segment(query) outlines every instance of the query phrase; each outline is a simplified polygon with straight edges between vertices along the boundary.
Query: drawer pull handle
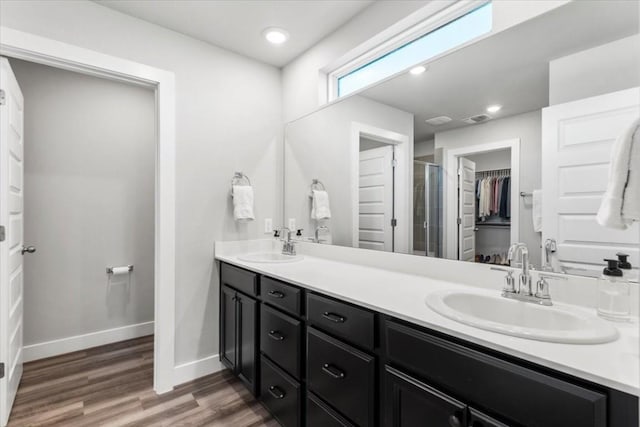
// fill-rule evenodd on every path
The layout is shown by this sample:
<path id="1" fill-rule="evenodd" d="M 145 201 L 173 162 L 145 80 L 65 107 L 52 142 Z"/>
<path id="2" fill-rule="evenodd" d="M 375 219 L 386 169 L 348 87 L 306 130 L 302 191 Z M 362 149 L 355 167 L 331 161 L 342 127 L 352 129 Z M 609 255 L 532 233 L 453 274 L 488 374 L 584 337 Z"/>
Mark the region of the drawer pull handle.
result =
<path id="1" fill-rule="evenodd" d="M 342 316 L 334 313 L 328 312 L 324 312 L 322 316 L 332 322 L 337 323 L 343 323 L 347 320 Z"/>
<path id="2" fill-rule="evenodd" d="M 284 336 L 280 333 L 278 331 L 271 330 L 268 334 L 269 337 L 277 341 L 282 341 L 284 340 Z"/>
<path id="3" fill-rule="evenodd" d="M 335 379 L 341 379 L 345 378 L 345 373 L 335 367 L 330 365 L 331 364 L 324 364 L 322 368 L 323 372 Z"/>
<path id="4" fill-rule="evenodd" d="M 276 298 L 281 299 L 285 297 L 285 295 L 283 292 L 271 290 L 271 291 L 268 292 L 268 295 L 274 298 Z"/>
<path id="5" fill-rule="evenodd" d="M 448 420 L 451 427 L 462 427 L 462 424 L 459 418 L 455 415 L 451 415 Z"/>
<path id="6" fill-rule="evenodd" d="M 278 387 L 274 386 L 270 386 L 269 389 L 270 394 L 276 399 L 283 399 L 285 396 L 285 392 L 279 389 Z"/>

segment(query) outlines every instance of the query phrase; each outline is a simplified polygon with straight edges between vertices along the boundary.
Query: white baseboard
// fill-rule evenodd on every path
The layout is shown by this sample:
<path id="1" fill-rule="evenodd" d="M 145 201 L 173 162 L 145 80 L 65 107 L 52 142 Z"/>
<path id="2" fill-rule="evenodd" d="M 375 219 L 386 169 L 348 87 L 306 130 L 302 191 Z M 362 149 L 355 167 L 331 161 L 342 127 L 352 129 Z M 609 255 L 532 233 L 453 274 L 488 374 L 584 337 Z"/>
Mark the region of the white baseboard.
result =
<path id="1" fill-rule="evenodd" d="M 210 356 L 197 360 L 179 365 L 174 368 L 174 386 L 220 371 L 225 368 L 219 360 L 219 355 L 218 354 Z"/>
<path id="2" fill-rule="evenodd" d="M 27 362 L 58 355 L 125 340 L 139 337 L 149 335 L 154 333 L 154 321 L 142 323 L 122 327 L 69 337 L 31 345 L 24 346 L 23 351 L 24 362 Z"/>

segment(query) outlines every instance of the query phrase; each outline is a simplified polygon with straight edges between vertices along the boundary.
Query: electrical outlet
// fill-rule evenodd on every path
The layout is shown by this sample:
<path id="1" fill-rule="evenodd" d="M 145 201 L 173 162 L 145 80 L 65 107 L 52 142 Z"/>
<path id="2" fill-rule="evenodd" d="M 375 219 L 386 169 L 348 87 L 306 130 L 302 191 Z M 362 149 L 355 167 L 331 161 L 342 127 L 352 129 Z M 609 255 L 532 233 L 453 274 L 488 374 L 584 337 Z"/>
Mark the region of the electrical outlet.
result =
<path id="1" fill-rule="evenodd" d="M 264 233 L 267 234 L 272 233 L 273 231 L 273 227 L 272 218 L 265 218 L 264 223 Z"/>
<path id="2" fill-rule="evenodd" d="M 292 231 L 295 231 L 296 229 L 296 219 L 294 218 L 289 218 L 288 223 L 288 229 Z"/>

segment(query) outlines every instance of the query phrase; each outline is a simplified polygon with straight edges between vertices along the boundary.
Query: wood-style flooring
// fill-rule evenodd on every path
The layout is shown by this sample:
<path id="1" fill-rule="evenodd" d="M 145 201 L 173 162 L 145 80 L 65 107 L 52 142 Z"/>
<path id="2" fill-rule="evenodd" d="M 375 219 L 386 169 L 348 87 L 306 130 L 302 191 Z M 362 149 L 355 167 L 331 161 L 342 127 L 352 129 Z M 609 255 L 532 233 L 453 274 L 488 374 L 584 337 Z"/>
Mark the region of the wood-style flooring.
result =
<path id="1" fill-rule="evenodd" d="M 153 336 L 148 336 L 32 362 L 25 364 L 23 376 L 9 422 L 9 427 L 28 426 L 62 426 L 66 427 L 87 426 L 182 426 L 186 427 L 207 426 L 231 426 L 235 427 L 262 426 L 274 427 L 278 425 L 261 405 L 254 399 L 243 385 L 226 370 L 183 384 L 166 394 L 156 395 L 152 389 L 153 373 Z"/>

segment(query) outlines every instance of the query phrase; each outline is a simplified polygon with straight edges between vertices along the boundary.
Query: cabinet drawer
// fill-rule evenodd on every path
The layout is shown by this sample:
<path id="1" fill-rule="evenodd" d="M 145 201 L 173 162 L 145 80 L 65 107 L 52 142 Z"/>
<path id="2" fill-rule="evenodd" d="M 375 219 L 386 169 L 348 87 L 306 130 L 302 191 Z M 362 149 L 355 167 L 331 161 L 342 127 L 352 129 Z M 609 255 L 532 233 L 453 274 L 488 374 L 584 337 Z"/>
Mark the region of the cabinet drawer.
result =
<path id="1" fill-rule="evenodd" d="M 353 425 L 328 406 L 319 398 L 311 393 L 309 393 L 307 399 L 307 427 L 353 427 Z"/>
<path id="2" fill-rule="evenodd" d="M 261 306 L 261 337 L 260 344 L 262 352 L 278 365 L 290 374 L 299 379 L 301 372 L 301 323 L 297 320 L 265 305 Z"/>
<path id="3" fill-rule="evenodd" d="M 484 408 L 489 408 L 506 419 L 530 427 L 564 427 L 569 426 L 594 427 L 605 427 L 607 418 L 607 397 L 603 393 L 597 392 L 453 343 L 392 321 L 386 321 L 384 327 L 386 335 L 386 352 L 389 360 L 418 375 L 432 386 L 446 390 L 469 404 Z"/>
<path id="4" fill-rule="evenodd" d="M 257 274 L 239 268 L 222 262 L 221 271 L 221 278 L 222 284 L 230 286 L 248 295 L 254 296 L 258 296 L 258 284 Z"/>
<path id="5" fill-rule="evenodd" d="M 302 292 L 301 289 L 295 287 L 279 281 L 266 277 L 261 277 L 261 292 L 262 300 L 267 303 L 278 307 L 295 315 L 301 315 Z"/>
<path id="6" fill-rule="evenodd" d="M 271 414 L 284 427 L 299 427 L 301 424 L 301 388 L 299 383 L 279 369 L 265 358 L 261 357 L 261 394 L 260 398 Z"/>
<path id="7" fill-rule="evenodd" d="M 351 343 L 371 351 L 374 347 L 374 313 L 366 310 L 362 309 L 318 295 L 312 294 L 307 294 L 307 313 L 308 321 L 318 328 L 340 337 Z"/>
<path id="8" fill-rule="evenodd" d="M 356 424 L 362 427 L 374 426 L 375 358 L 364 353 L 322 333 L 312 328 L 307 328 L 307 387 Z"/>

